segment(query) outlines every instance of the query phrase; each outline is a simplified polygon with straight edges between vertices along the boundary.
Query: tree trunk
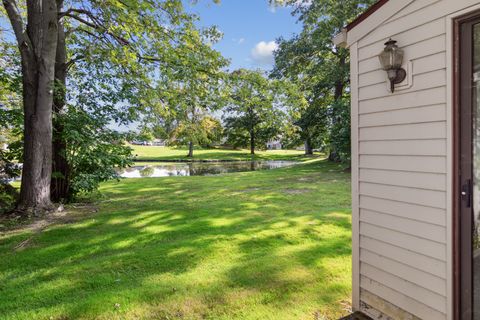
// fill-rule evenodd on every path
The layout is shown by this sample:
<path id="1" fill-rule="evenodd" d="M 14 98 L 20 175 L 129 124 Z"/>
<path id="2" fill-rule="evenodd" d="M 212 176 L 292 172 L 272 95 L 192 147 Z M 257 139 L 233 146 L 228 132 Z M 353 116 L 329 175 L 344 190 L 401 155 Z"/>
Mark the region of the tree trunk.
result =
<path id="1" fill-rule="evenodd" d="M 67 55 L 64 23 L 60 20 L 58 27 L 58 40 L 56 53 L 55 74 L 55 91 L 52 110 L 54 114 L 53 121 L 53 162 L 52 169 L 53 173 L 51 181 L 51 201 L 58 202 L 62 200 L 69 199 L 70 195 L 70 167 L 66 157 L 66 143 L 63 137 L 64 133 L 64 127 L 61 121 L 62 112 L 66 103 L 66 88 L 67 66 Z M 60 13 L 63 1 L 57 0 L 58 10 Z"/>
<path id="2" fill-rule="evenodd" d="M 193 158 L 193 146 L 194 148 L 193 142 L 189 142 L 189 152 L 187 157 Z"/>
<path id="3" fill-rule="evenodd" d="M 345 84 L 345 80 L 343 79 L 338 79 L 335 84 L 334 95 L 334 100 L 336 101 L 342 97 L 344 90 Z M 341 55 L 339 59 L 339 67 L 342 69 L 344 69 L 347 62 L 346 61 L 346 57 L 345 55 Z"/>
<path id="4" fill-rule="evenodd" d="M 340 157 L 339 157 L 337 152 L 332 150 L 333 151 L 330 151 L 328 158 L 329 161 L 334 162 L 339 162 L 341 161 Z"/>
<path id="5" fill-rule="evenodd" d="M 312 146 L 311 139 L 309 136 L 308 138 L 306 138 L 305 142 L 304 146 L 305 144 L 305 155 L 313 155 L 313 150 Z"/>
<path id="6" fill-rule="evenodd" d="M 334 101 L 336 102 L 341 99 L 344 92 L 345 84 L 342 79 L 340 79 L 336 81 L 334 91 Z M 336 150 L 331 144 L 331 149 L 328 158 L 329 161 L 336 162 L 340 162 L 341 160 L 338 154 L 338 150 Z M 345 56 L 341 56 L 340 59 L 339 64 L 342 69 L 343 69 L 346 63 L 346 59 Z M 333 124 L 334 124 L 338 122 L 338 116 L 333 115 L 332 120 Z"/>
<path id="7" fill-rule="evenodd" d="M 23 104 L 24 110 L 24 150 L 22 180 L 19 202 L 17 206 L 17 210 L 27 213 L 35 214 L 52 208 L 50 197 L 50 188 L 52 164 L 52 111 L 54 72 L 57 37 L 57 17 L 56 2 L 52 0 L 34 1 L 27 1 L 27 22 L 26 35 L 22 35 L 19 31 L 18 21 L 12 20 L 12 11 L 8 12 L 14 27 L 22 59 Z M 7 12 L 13 9 L 7 8 Z M 20 30 L 24 28 L 20 24 Z"/>
<path id="8" fill-rule="evenodd" d="M 250 131 L 250 154 L 253 155 L 255 154 L 255 136 L 254 131 L 252 128 Z"/>

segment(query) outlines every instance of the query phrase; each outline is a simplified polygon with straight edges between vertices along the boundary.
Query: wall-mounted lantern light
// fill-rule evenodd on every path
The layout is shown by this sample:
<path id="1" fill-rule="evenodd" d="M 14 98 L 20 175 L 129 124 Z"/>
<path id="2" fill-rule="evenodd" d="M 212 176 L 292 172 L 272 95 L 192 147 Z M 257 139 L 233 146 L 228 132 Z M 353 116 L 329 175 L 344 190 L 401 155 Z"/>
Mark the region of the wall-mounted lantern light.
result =
<path id="1" fill-rule="evenodd" d="M 396 44 L 397 41 L 391 39 L 385 43 L 385 47 L 383 51 L 379 54 L 379 59 L 383 70 L 387 71 L 388 79 L 390 80 L 390 84 L 391 92 L 393 93 L 395 89 L 395 84 L 401 83 L 406 77 L 406 71 L 402 67 L 403 58 L 404 54 L 403 50 L 399 48 Z"/>

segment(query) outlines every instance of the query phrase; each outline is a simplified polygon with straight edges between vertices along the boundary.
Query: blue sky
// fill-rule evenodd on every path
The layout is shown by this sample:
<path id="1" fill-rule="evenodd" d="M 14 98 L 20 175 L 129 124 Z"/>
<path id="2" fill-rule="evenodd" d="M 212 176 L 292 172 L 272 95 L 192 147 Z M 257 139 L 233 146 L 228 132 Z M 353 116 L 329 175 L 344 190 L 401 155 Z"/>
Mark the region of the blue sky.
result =
<path id="1" fill-rule="evenodd" d="M 274 40 L 281 36 L 289 38 L 295 33 L 300 32 L 301 26 L 291 14 L 291 8 L 274 8 L 268 5 L 268 0 L 221 0 L 221 4 L 215 4 L 210 0 L 200 0 L 196 5 L 187 4 L 187 10 L 200 16 L 200 25 L 205 26 L 216 25 L 224 34 L 224 39 L 214 46 L 227 58 L 231 59 L 231 69 L 244 68 L 269 70 L 272 66 L 272 51 L 276 46 Z"/>

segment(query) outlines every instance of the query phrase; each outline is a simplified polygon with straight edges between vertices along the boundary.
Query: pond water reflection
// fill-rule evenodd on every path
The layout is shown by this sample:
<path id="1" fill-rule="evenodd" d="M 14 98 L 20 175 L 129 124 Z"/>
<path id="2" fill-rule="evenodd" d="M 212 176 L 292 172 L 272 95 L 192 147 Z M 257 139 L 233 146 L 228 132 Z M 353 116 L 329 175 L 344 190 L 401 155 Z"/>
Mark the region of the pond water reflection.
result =
<path id="1" fill-rule="evenodd" d="M 120 176 L 126 178 L 157 177 L 184 176 L 196 176 L 215 175 L 233 172 L 241 172 L 273 169 L 295 165 L 298 162 L 292 161 L 233 161 L 229 162 L 191 162 L 187 163 L 183 162 L 173 163 L 157 163 L 150 165 L 135 166 L 125 169 L 120 172 Z"/>

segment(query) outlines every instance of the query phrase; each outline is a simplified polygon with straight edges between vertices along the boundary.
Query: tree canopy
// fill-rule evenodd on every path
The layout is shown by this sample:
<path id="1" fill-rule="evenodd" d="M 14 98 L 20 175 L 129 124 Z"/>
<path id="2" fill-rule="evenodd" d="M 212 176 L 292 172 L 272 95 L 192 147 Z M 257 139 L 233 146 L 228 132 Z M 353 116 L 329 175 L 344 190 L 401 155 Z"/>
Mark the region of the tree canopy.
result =
<path id="1" fill-rule="evenodd" d="M 267 141 L 278 136 L 283 125 L 284 111 L 280 108 L 282 95 L 282 87 L 279 82 L 271 80 L 266 77 L 259 71 L 255 71 L 243 69 L 239 69 L 231 73 L 229 82 L 230 92 L 230 97 L 229 102 L 226 107 L 225 126 L 227 137 L 227 142 L 236 147 L 240 147 L 249 146 L 251 154 L 255 154 L 255 147 L 264 147 Z"/>
<path id="2" fill-rule="evenodd" d="M 293 13 L 303 25 L 303 30 L 297 35 L 290 39 L 278 38 L 279 48 L 275 54 L 275 66 L 271 76 L 278 78 L 286 78 L 297 84 L 305 94 L 309 104 L 296 122 L 302 139 L 318 148 L 322 148 L 329 152 L 331 160 L 349 160 L 350 149 L 349 81 L 349 54 L 347 49 L 335 47 L 332 40 L 344 27 L 375 1 L 371 0 L 315 0 L 307 3 L 291 0 L 277 0 L 272 2 L 278 5 L 289 5 L 294 7 Z"/>
<path id="3" fill-rule="evenodd" d="M 24 141 L 22 187 L 19 209 L 49 209 L 51 197 L 57 200 L 69 197 L 80 190 L 87 190 L 100 181 L 114 176 L 113 167 L 127 165 L 129 154 L 128 149 L 120 145 L 121 138 L 108 127 L 113 123 L 127 125 L 142 118 L 152 105 L 167 109 L 164 83 L 186 81 L 192 73 L 210 77 L 224 60 L 210 45 L 222 35 L 214 28 L 198 29 L 195 24 L 196 16 L 185 12 L 181 0 L 150 1 L 146 0 L 108 1 L 47 0 L 37 1 L 5 0 L 0 15 L 0 19 L 8 20 L 11 28 L 0 32 L 4 35 L 12 31 L 14 35 L 5 37 L 7 43 L 15 41 L 22 72 L 23 90 Z M 95 138 L 90 141 L 90 158 L 98 156 L 105 170 L 101 172 L 96 171 L 96 178 L 79 181 L 92 167 L 88 165 L 78 165 L 80 152 L 72 147 L 84 144 L 90 138 Z M 106 149 L 106 145 L 115 145 L 119 147 Z M 37 95 L 45 98 L 36 99 Z"/>

